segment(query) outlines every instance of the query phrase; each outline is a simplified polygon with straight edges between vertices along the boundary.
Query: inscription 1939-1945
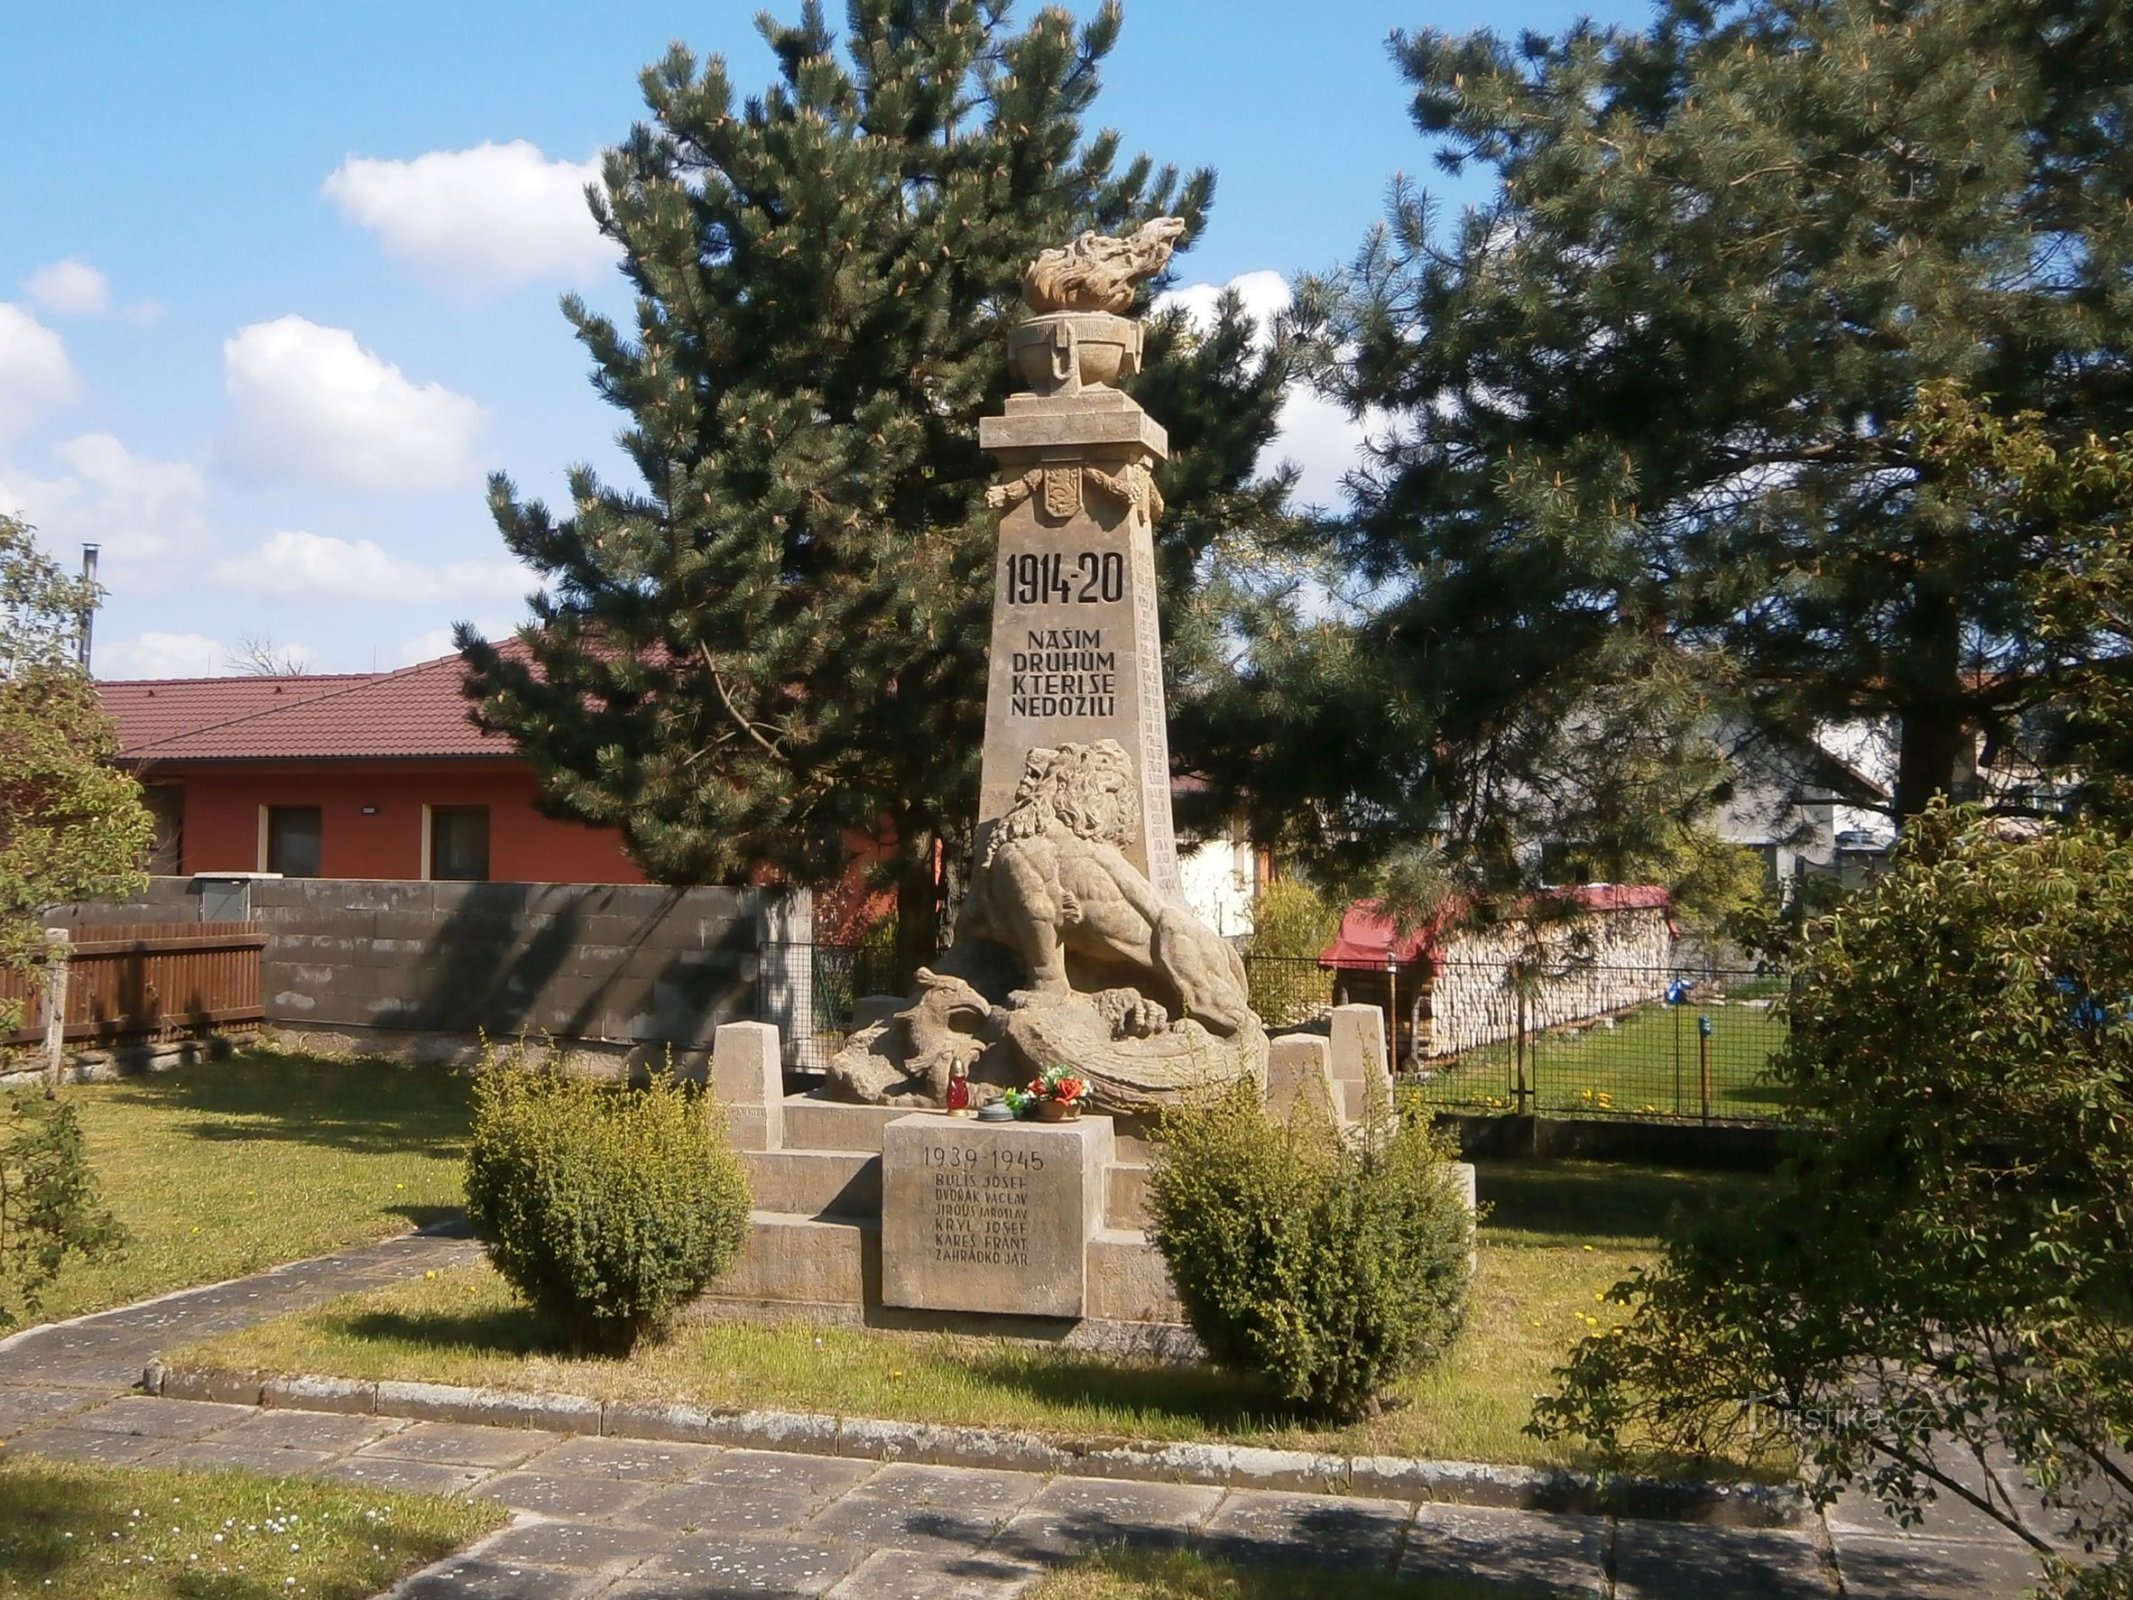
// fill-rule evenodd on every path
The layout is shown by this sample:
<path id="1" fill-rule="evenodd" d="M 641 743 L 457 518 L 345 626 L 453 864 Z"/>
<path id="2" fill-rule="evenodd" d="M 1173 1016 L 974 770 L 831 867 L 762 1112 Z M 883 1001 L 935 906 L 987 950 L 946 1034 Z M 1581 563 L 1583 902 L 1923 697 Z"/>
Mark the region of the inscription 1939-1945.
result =
<path id="1" fill-rule="evenodd" d="M 922 1157 L 932 1209 L 931 1257 L 935 1262 L 1012 1267 L 1027 1266 L 1031 1227 L 1030 1178 L 1044 1168 L 1044 1157 L 1032 1149 L 935 1144 L 924 1147 Z"/>

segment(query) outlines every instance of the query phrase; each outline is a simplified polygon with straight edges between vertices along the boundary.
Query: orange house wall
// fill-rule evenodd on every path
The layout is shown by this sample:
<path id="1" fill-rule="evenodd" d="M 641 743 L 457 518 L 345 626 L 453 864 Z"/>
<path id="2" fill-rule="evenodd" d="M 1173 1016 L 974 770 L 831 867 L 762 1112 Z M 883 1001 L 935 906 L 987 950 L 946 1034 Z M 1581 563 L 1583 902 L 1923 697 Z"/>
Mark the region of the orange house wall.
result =
<path id="1" fill-rule="evenodd" d="M 460 763 L 364 765 L 232 764 L 210 768 L 143 771 L 142 782 L 184 790 L 181 873 L 261 870 L 261 807 L 273 805 L 315 805 L 321 808 L 321 873 L 328 878 L 421 878 L 424 805 L 487 805 L 490 815 L 490 880 L 643 884 L 646 876 L 625 851 L 618 831 L 542 816 L 534 809 L 535 781 L 530 769 L 509 760 Z"/>

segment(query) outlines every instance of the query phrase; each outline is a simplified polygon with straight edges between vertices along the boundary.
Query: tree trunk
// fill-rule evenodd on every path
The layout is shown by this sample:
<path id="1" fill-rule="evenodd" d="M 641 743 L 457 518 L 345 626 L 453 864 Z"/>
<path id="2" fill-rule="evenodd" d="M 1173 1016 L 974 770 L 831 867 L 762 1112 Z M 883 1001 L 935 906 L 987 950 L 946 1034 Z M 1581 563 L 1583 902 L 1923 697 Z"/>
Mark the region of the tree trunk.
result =
<path id="1" fill-rule="evenodd" d="M 1913 615 L 1909 652 L 1895 670 L 1899 743 L 1895 801 L 1898 824 L 1922 812 L 1937 793 L 1968 799 L 1957 790 L 1968 725 L 1960 659 L 1960 611 L 1952 597 L 1922 596 Z"/>
<path id="2" fill-rule="evenodd" d="M 918 967 L 931 964 L 938 955 L 941 887 L 936 869 L 936 833 L 923 817 L 910 813 L 899 819 L 897 830 L 897 916 L 896 947 L 899 976 L 906 981 Z"/>

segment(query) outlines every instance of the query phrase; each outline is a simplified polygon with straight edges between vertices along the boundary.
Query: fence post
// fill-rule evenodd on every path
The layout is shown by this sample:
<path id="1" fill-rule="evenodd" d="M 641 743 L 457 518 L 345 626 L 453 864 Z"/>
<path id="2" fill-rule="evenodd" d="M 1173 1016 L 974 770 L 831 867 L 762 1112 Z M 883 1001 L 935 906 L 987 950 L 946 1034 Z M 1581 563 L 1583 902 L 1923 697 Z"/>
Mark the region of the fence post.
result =
<path id="1" fill-rule="evenodd" d="M 1711 1070 L 1711 1042 L 1714 1026 L 1710 1017 L 1706 1015 L 1698 1017 L 1702 1111 L 1702 1121 L 1707 1124 L 1710 1120 L 1712 1087 Z"/>
<path id="2" fill-rule="evenodd" d="M 63 1071 L 70 941 L 65 928 L 47 928 L 44 933 L 47 944 L 43 975 L 45 1099 L 55 1100 Z"/>

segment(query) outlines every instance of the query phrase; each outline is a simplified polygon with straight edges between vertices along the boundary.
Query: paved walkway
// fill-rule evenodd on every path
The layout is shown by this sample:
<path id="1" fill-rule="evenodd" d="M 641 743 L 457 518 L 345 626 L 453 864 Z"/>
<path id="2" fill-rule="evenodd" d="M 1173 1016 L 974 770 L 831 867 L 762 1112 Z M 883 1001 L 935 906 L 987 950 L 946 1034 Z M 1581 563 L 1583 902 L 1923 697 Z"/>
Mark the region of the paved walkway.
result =
<path id="1" fill-rule="evenodd" d="M 413 1235 L 0 1341 L 0 1438 L 18 1452 L 116 1464 L 229 1466 L 395 1488 L 494 1497 L 516 1513 L 508 1529 L 403 1583 L 394 1600 L 715 1600 L 743 1596 L 828 1596 L 832 1600 L 1003 1600 L 1026 1592 L 1052 1564 L 1101 1542 L 1194 1543 L 1230 1558 L 1467 1579 L 1596 1600 L 1970 1600 L 2016 1594 L 2032 1580 L 2025 1552 L 1990 1525 L 1942 1516 L 1925 1531 L 1898 1535 L 1874 1507 L 1841 1505 L 1803 1529 L 1772 1531 L 1305 1494 L 1001 1472 L 153 1398 L 131 1392 L 148 1360 L 171 1343 L 243 1326 L 475 1256 L 466 1242 Z"/>

